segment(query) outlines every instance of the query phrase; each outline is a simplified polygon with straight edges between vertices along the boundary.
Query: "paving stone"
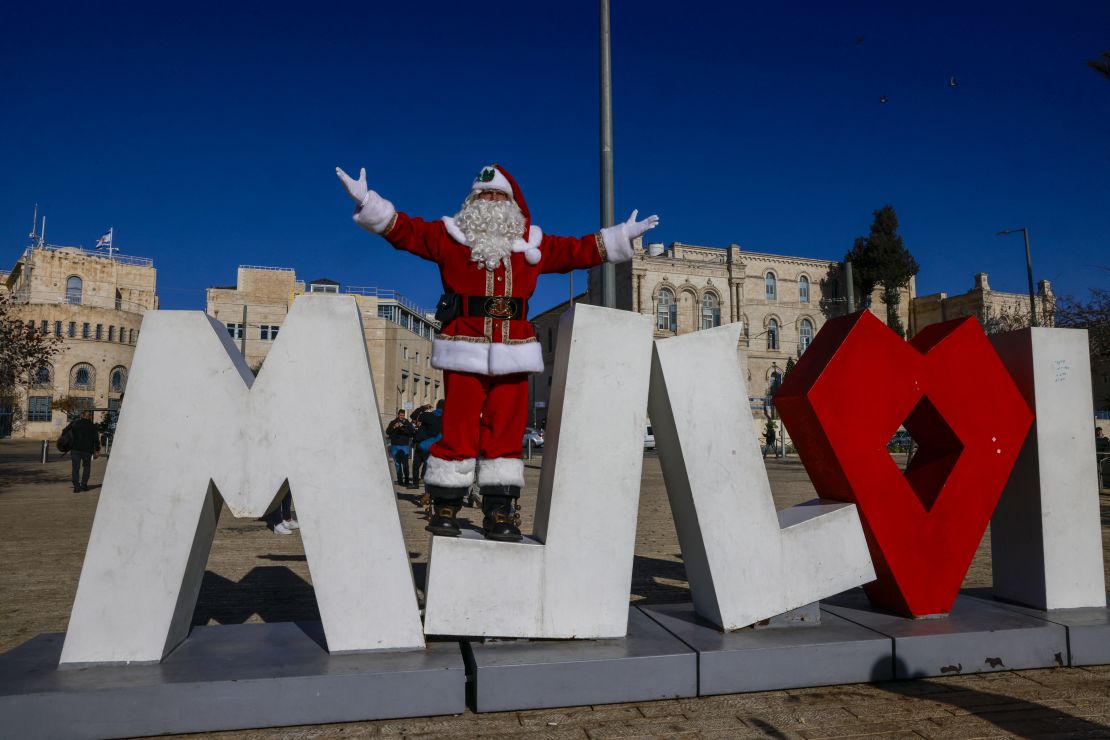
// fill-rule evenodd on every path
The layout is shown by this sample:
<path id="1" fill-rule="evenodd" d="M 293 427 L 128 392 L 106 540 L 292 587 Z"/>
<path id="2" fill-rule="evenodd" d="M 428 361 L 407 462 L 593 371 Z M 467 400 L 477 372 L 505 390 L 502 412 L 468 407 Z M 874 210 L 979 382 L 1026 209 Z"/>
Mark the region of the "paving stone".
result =
<path id="1" fill-rule="evenodd" d="M 613 708 L 602 705 L 597 708 L 561 709 L 556 711 L 520 712 L 519 722 L 524 727 L 542 727 L 575 725 L 623 720 L 639 719 L 644 717 L 638 706 L 628 706 L 617 708 Z"/>
<path id="2" fill-rule="evenodd" d="M 801 734 L 808 740 L 822 740 L 830 738 L 873 737 L 875 736 L 890 737 L 921 737 L 910 731 L 905 729 L 905 724 L 896 722 L 866 723 L 858 723 L 830 726 L 801 730 Z"/>

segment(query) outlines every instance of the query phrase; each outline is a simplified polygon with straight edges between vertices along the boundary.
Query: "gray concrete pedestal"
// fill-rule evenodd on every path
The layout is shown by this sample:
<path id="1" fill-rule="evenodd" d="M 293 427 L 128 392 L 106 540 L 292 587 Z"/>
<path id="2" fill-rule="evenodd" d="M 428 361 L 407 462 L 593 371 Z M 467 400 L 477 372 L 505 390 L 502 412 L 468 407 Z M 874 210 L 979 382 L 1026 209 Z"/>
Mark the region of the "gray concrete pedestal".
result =
<path id="1" fill-rule="evenodd" d="M 763 629 L 746 629 L 725 633 L 709 622 L 697 616 L 691 603 L 640 607 L 644 613 L 696 651 L 698 655 L 699 691 L 700 696 L 886 680 L 892 679 L 892 642 L 890 638 L 831 614 L 823 614 L 819 623 Z"/>
<path id="2" fill-rule="evenodd" d="M 856 589 L 821 602 L 824 613 L 840 617 L 892 638 L 894 645 L 894 678 L 901 679 L 1063 666 L 1067 655 L 1067 634 L 1064 626 L 967 596 L 958 596 L 948 617 L 914 619 L 879 610 L 871 605 L 862 590 Z"/>
<path id="3" fill-rule="evenodd" d="M 110 738 L 462 713 L 465 708 L 465 666 L 458 642 L 430 643 L 425 650 L 368 653 L 332 656 L 324 648 L 320 623 L 277 623 L 195 627 L 186 641 L 160 664 L 57 669 L 64 635 L 43 634 L 0 656 L 0 738 Z"/>
<path id="4" fill-rule="evenodd" d="M 463 643 L 469 669 L 473 676 L 472 707 L 476 713 L 640 701 L 697 696 L 697 657 L 693 651 L 637 609 L 630 608 L 627 638 L 563 641 L 518 640 Z"/>
<path id="5" fill-rule="evenodd" d="M 1067 630 L 1068 642 L 1068 666 L 1080 666 L 1110 664 L 1110 607 L 1084 607 L 1068 609 L 1040 610 L 997 599 L 990 588 L 967 589 L 963 593 L 968 596 L 981 599 L 997 606 L 1063 626 Z"/>

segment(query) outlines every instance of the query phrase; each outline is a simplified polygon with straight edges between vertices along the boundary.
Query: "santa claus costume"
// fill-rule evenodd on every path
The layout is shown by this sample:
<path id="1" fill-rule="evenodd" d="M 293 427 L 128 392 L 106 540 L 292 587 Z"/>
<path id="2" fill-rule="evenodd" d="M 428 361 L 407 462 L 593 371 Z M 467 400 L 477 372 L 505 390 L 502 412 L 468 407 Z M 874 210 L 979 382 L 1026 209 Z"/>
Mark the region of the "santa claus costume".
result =
<path id="1" fill-rule="evenodd" d="M 431 365 L 443 371 L 445 390 L 441 440 L 431 447 L 424 484 L 435 505 L 429 530 L 438 535 L 458 535 L 454 518 L 476 475 L 481 490 L 487 538 L 514 542 L 522 538 L 514 520 L 515 502 L 524 483 L 521 439 L 527 422 L 527 374 L 543 371 L 542 349 L 527 318 L 529 300 L 542 273 L 563 273 L 632 258 L 632 240 L 659 223 L 655 216 L 636 222 L 636 211 L 628 221 L 580 238 L 552 236 L 531 222 L 531 215 L 518 184 L 502 166 L 495 164 L 480 170 L 458 215 L 429 222 L 405 214 L 365 185 L 365 169 L 357 181 L 337 169 L 337 173 L 358 205 L 353 217 L 357 224 L 385 238 L 393 246 L 439 265 L 444 294 L 436 311 L 443 324 L 433 343 Z"/>

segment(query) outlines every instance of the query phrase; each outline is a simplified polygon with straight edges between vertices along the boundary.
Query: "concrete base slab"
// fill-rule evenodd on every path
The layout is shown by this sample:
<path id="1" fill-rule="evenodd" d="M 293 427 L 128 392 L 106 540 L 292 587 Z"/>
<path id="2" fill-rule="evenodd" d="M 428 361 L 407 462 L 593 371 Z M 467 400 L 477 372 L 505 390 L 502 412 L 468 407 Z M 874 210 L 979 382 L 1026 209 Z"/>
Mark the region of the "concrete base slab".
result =
<path id="1" fill-rule="evenodd" d="M 567 642 L 545 641 L 464 642 L 463 648 L 474 679 L 472 707 L 476 713 L 692 697 L 697 696 L 697 657 L 693 651 L 637 609 L 631 608 L 628 617 L 628 634 L 625 638 Z"/>
<path id="2" fill-rule="evenodd" d="M 724 633 L 710 622 L 697 616 L 691 603 L 640 607 L 644 613 L 698 653 L 699 696 L 887 680 L 892 678 L 893 643 L 890 638 L 830 613 L 824 614 L 820 623 L 773 629 L 746 629 Z"/>
<path id="3" fill-rule="evenodd" d="M 894 643 L 894 678 L 899 679 L 1061 666 L 1065 663 L 1067 652 L 1067 633 L 1063 626 L 967 596 L 958 596 L 948 617 L 914 619 L 882 611 L 871 606 L 862 590 L 855 589 L 822 602 L 822 608 L 826 613 L 838 616 L 892 638 Z"/>
<path id="4" fill-rule="evenodd" d="M 963 590 L 965 595 L 975 598 L 980 598 L 998 606 L 1063 626 L 1068 632 L 1068 666 L 1100 665 L 1110 664 L 1110 607 L 1084 607 L 1069 609 L 1041 610 L 1012 603 L 996 598 L 990 588 Z"/>
<path id="5" fill-rule="evenodd" d="M 430 643 L 425 650 L 366 653 L 332 656 L 325 650 L 320 623 L 278 623 L 195 627 L 188 638 L 160 664 L 57 669 L 64 635 L 43 634 L 0 656 L 0 738 L 105 738 L 224 730 L 461 713 L 465 708 L 465 666 L 458 642 Z"/>

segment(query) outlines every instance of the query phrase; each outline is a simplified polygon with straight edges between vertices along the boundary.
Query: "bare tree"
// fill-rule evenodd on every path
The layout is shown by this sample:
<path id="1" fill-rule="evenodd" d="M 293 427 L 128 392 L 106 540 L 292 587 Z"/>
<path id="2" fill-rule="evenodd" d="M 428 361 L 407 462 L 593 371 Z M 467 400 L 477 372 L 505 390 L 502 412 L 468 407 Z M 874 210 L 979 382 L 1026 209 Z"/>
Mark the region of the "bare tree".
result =
<path id="1" fill-rule="evenodd" d="M 18 401 L 21 390 L 36 382 L 40 368 L 48 367 L 52 358 L 59 350 L 62 339 L 38 331 L 32 322 L 27 323 L 12 316 L 13 300 L 9 295 L 0 295 L 0 405 L 10 406 L 17 419 L 20 412 Z"/>

